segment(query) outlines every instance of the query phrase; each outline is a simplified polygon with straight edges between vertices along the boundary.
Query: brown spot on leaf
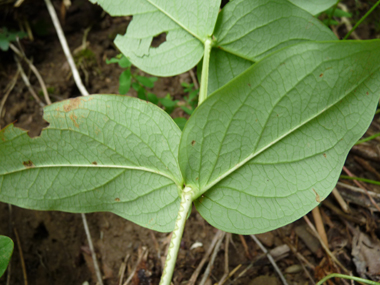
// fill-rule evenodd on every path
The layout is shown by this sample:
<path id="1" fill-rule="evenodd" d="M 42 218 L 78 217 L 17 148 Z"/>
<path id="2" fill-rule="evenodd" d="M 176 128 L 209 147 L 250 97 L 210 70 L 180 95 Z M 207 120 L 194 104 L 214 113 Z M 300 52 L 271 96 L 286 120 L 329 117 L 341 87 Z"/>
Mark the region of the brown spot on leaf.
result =
<path id="1" fill-rule="evenodd" d="M 248 83 L 248 86 L 251 87 L 251 85 L 252 84 Z"/>
<path id="2" fill-rule="evenodd" d="M 77 97 L 79 98 L 70 99 L 67 104 L 63 106 L 64 111 L 67 112 L 74 110 L 78 108 L 81 102 L 81 98 Z"/>
<path id="3" fill-rule="evenodd" d="M 366 92 L 366 95 L 369 95 L 369 92 Z"/>
<path id="4" fill-rule="evenodd" d="M 24 161 L 23 164 L 26 168 L 33 168 L 34 166 L 31 160 L 27 160 L 29 161 Z"/>
<path id="5" fill-rule="evenodd" d="M 194 139 L 191 143 L 192 146 L 194 146 L 196 142 L 195 141 Z"/>
<path id="6" fill-rule="evenodd" d="M 323 153 L 323 155 L 326 159 L 326 153 Z"/>
<path id="7" fill-rule="evenodd" d="M 323 77 L 324 74 L 322 72 L 319 76 L 319 77 Z"/>
<path id="8" fill-rule="evenodd" d="M 196 182 L 199 178 L 198 176 L 196 179 Z"/>
<path id="9" fill-rule="evenodd" d="M 70 118 L 73 122 L 75 126 L 75 127 L 79 128 L 79 126 L 76 120 L 77 120 L 77 116 L 73 113 L 71 113 L 69 117 L 70 117 Z"/>
<path id="10" fill-rule="evenodd" d="M 321 203 L 320 196 L 319 195 L 314 188 L 312 189 L 316 196 L 316 202 Z"/>
<path id="11" fill-rule="evenodd" d="M 117 202 L 120 202 L 120 198 L 115 198 L 116 203 Z"/>
<path id="12" fill-rule="evenodd" d="M 94 165 L 97 165 L 97 162 L 95 161 L 91 163 Z"/>

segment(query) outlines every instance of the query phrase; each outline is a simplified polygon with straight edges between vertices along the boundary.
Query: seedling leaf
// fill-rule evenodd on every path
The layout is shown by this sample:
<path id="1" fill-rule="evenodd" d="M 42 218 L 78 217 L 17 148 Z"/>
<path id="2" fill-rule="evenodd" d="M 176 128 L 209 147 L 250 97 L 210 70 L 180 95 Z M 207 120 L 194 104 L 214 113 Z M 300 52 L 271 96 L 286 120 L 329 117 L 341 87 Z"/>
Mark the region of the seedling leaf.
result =
<path id="1" fill-rule="evenodd" d="M 142 76 L 135 76 L 136 80 L 144 86 L 148 88 L 153 88 L 154 86 L 154 81 L 150 80 L 148 77 Z"/>
<path id="2" fill-rule="evenodd" d="M 40 137 L 30 138 L 27 133 L 11 125 L 0 131 L 0 200 L 26 208 L 42 210 L 57 210 L 81 213 L 99 211 L 110 211 L 142 226 L 164 232 L 173 231 L 180 200 L 179 193 L 183 184 L 177 158 L 178 148 L 181 132 L 175 123 L 163 110 L 152 104 L 131 97 L 111 95 L 94 95 L 60 102 L 45 108 L 44 117 L 51 125 L 44 129 Z"/>
<path id="3" fill-rule="evenodd" d="M 219 10 L 221 0 L 211 0 L 207 1 L 199 0 L 190 1 L 186 0 L 169 1 L 165 0 L 129 0 L 123 1 L 95 0 L 91 0 L 91 2 L 100 4 L 107 12 L 114 16 L 122 16 L 133 15 L 133 21 L 129 24 L 127 32 L 124 36 L 118 35 L 115 42 L 121 52 L 129 58 L 135 66 L 148 73 L 160 76 L 170 76 L 185 72 L 197 64 L 203 54 L 203 43 L 213 32 Z M 162 33 L 167 33 L 166 41 L 156 48 L 151 47 L 152 38 Z"/>
<path id="4" fill-rule="evenodd" d="M 126 70 L 122 72 L 119 78 L 119 93 L 123 95 L 127 94 L 131 86 L 131 73 L 130 69 L 126 69 Z"/>
<path id="5" fill-rule="evenodd" d="M 371 41 L 329 42 L 312 42 L 302 43 L 279 51 L 265 58 L 210 96 L 195 111 L 183 130 L 179 154 L 180 167 L 187 186 L 196 189 L 198 198 L 194 203 L 201 215 L 214 226 L 222 230 L 242 234 L 251 234 L 269 231 L 296 220 L 313 208 L 330 193 L 337 181 L 348 151 L 364 133 L 372 120 L 380 94 L 380 39 Z"/>
<path id="6" fill-rule="evenodd" d="M 9 262 L 12 254 L 13 252 L 14 245 L 12 240 L 9 238 L 5 236 L 0 235 L 0 277 L 2 276 L 7 268 Z"/>

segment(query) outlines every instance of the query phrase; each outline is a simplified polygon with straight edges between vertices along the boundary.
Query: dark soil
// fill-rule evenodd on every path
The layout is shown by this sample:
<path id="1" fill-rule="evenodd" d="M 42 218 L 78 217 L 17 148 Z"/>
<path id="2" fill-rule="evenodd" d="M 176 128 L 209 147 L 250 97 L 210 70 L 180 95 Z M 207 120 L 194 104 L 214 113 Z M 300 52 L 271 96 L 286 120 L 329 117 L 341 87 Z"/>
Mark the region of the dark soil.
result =
<path id="1" fill-rule="evenodd" d="M 23 279 L 27 276 L 28 284 L 37 285 L 53 284 L 58 285 L 96 283 L 94 268 L 80 214 L 32 211 L 0 203 L 0 234 L 9 236 L 16 242 L 10 268 L 10 284 L 25 284 Z M 105 284 L 119 284 L 119 271 L 127 255 L 124 282 L 131 273 L 143 248 L 147 247 L 147 253 L 139 263 L 131 284 L 158 284 L 169 239 L 167 234 L 155 232 L 141 227 L 110 213 L 86 214 Z M 112 18 L 103 13 L 101 9 L 85 0 L 76 0 L 63 17 L 63 28 L 72 52 L 82 46 L 84 30 L 91 27 L 87 39 L 91 52 L 80 57 L 85 68 L 80 71 L 90 94 L 118 94 L 118 80 L 122 69 L 115 64 L 107 65 L 104 59 L 114 57 L 119 53 L 112 42 L 117 33 L 124 33 L 131 17 Z M 72 78 L 70 70 L 43 1 L 25 0 L 21 7 L 16 9 L 0 0 L 0 26 L 19 29 L 19 24 L 27 22 L 33 31 L 34 41 L 27 38 L 20 41 L 27 57 L 32 59 L 48 88 L 52 102 L 80 96 L 79 92 Z M 329 273 L 342 271 L 324 252 L 319 242 L 308 230 L 305 221 L 301 219 L 293 224 L 258 237 L 269 250 L 287 244 L 297 251 L 298 255 L 290 250 L 277 263 L 290 284 L 312 284 L 301 265 L 305 265 L 312 279 L 318 280 Z M 375 241 L 380 238 L 380 215 L 363 194 L 358 198 L 352 198 L 354 194 L 338 186 L 344 197 L 349 201 L 363 199 L 362 206 L 351 202 L 352 213 L 345 216 L 333 208 L 339 208 L 334 197 L 329 197 L 320 208 L 328 236 L 330 248 L 343 265 L 355 275 L 359 276 L 352 254 L 355 229 L 370 237 Z M 226 284 L 266 284 L 280 284 L 280 279 L 266 258 L 259 258 L 262 252 L 251 238 L 232 235 L 228 250 L 229 272 L 241 265 L 230 280 L 238 279 Z M 173 280 L 175 284 L 186 284 L 197 267 L 218 231 L 210 226 L 194 209 L 187 222 Z M 0 127 L 13 122 L 19 127 L 29 130 L 31 136 L 37 136 L 46 124 L 42 118 L 42 108 L 31 96 L 20 78 L 5 104 L 4 118 L 0 115 Z M 380 180 L 380 174 L 378 139 L 367 145 L 353 149 L 345 165 L 357 176 Z M 182 82 L 192 83 L 192 77 L 188 73 L 173 77 L 159 79 L 152 91 L 160 98 L 169 93 L 176 99 L 183 100 Z M 0 52 L 0 90 L 4 90 L 17 71 L 12 51 Z M 380 38 L 380 7 L 356 31 L 362 39 Z M 225 272 L 225 261 L 226 243 L 222 242 L 207 284 L 217 283 Z M 352 1 L 344 1 L 353 15 L 353 25 L 376 1 Z M 378 114 L 367 134 L 380 132 L 380 124 Z M 379 266 L 368 263 L 366 268 L 380 278 L 380 261 Z M 30 79 L 33 89 L 42 94 L 37 79 L 31 74 Z M 347 31 L 345 25 L 336 29 L 341 38 Z M 379 188 L 372 185 L 366 185 L 371 192 L 380 193 Z M 54 1 L 56 11 L 61 11 L 61 1 Z M 6 284 L 6 273 L 0 280 L 0 284 Z M 190 249 L 196 242 L 200 243 L 199 247 Z M 137 96 L 132 89 L 128 95 Z M 22 259 L 25 263 L 25 273 L 23 273 Z M 173 114 L 184 116 L 179 110 Z M 0 96 L 0 102 L 4 95 L 4 91 Z"/>

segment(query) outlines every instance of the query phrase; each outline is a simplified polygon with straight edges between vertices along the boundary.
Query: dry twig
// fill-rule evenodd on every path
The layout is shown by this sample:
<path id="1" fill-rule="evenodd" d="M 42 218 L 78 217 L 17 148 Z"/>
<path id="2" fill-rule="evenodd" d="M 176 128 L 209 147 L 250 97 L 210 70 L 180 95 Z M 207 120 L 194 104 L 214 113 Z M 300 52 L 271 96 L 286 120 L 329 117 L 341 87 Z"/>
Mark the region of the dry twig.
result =
<path id="1" fill-rule="evenodd" d="M 226 233 L 225 244 L 225 255 L 224 274 L 218 283 L 220 285 L 224 284 L 228 277 L 229 273 L 229 245 L 231 237 L 231 233 Z"/>
<path id="2" fill-rule="evenodd" d="M 347 214 L 351 213 L 348 205 L 343 198 L 335 186 L 332 192 L 333 195 L 339 204 L 343 211 Z"/>
<path id="3" fill-rule="evenodd" d="M 317 208 L 316 206 L 312 211 L 312 213 L 316 227 L 317 230 L 322 240 L 328 248 L 328 241 L 324 226 L 321 215 L 319 209 L 318 205 Z"/>
<path id="4" fill-rule="evenodd" d="M 88 226 L 86 217 L 84 213 L 81 214 L 84 227 L 89 245 L 94 265 L 94 267 L 98 281 L 99 285 L 103 285 L 103 280 L 100 271 L 95 252 L 93 245 L 91 235 Z"/>
<path id="5" fill-rule="evenodd" d="M 51 104 L 51 101 L 48 94 L 46 86 L 40 74 L 37 69 L 27 57 L 26 59 L 26 57 L 22 51 L 21 51 L 15 46 L 11 43 L 9 43 L 9 47 L 21 58 L 29 65 L 29 67 L 35 75 L 40 85 L 45 98 L 46 103 L 49 105 Z"/>
<path id="6" fill-rule="evenodd" d="M 216 256 L 219 251 L 220 246 L 226 233 L 224 232 L 222 232 L 222 234 L 220 238 L 215 246 L 214 250 L 211 256 L 210 261 L 199 284 L 200 285 L 204 285 L 206 282 L 211 272 L 211 269 L 214 263 Z"/>
<path id="7" fill-rule="evenodd" d="M 138 257 L 138 259 L 131 273 L 128 278 L 124 283 L 123 285 L 128 285 L 129 283 L 132 279 L 137 269 L 137 268 L 141 261 L 144 255 L 147 250 L 147 247 L 143 246 L 141 251 Z"/>
<path id="8" fill-rule="evenodd" d="M 364 190 L 371 202 L 375 207 L 378 211 L 380 211 L 380 207 L 377 204 L 373 199 L 366 188 L 363 185 L 363 184 L 356 180 L 353 180 L 354 183 L 359 187 Z M 347 174 L 348 175 L 352 177 L 356 177 L 344 166 L 343 165 L 343 169 Z"/>
<path id="9" fill-rule="evenodd" d="M 353 27 L 352 26 L 350 20 L 346 17 L 341 17 L 341 21 L 346 27 L 347 31 L 351 31 Z M 348 12 L 348 9 L 346 5 L 342 3 L 339 3 L 338 6 L 340 9 L 346 12 Z M 351 34 L 352 38 L 356 39 L 357 40 L 361 40 L 361 39 L 354 30 Z"/>
<path id="10" fill-rule="evenodd" d="M 329 249 L 323 241 L 322 239 L 315 228 L 306 215 L 305 214 L 304 218 L 308 225 L 311 229 L 314 234 L 318 239 L 322 246 L 326 252 L 331 258 L 344 272 L 348 274 L 349 272 L 337 259 Z"/>
<path id="11" fill-rule="evenodd" d="M 15 227 L 13 228 L 16 239 L 17 244 L 19 252 L 21 264 L 23 274 L 24 284 L 24 285 L 28 285 L 27 274 L 26 270 L 25 261 L 23 255 L 23 253 L 19 237 L 17 229 Z"/>
<path id="12" fill-rule="evenodd" d="M 7 99 L 9 95 L 13 89 L 18 79 L 19 73 L 20 75 L 20 70 L 18 69 L 10 82 L 7 87 L 5 91 L 5 94 L 0 104 L 0 118 L 2 118 L 2 116 L 3 108 Z M 1 125 L 0 127 L 1 129 Z"/>
<path id="13" fill-rule="evenodd" d="M 65 37 L 54 8 L 50 0 L 45 0 L 45 2 L 54 25 L 59 39 L 65 55 L 70 66 L 73 76 L 73 77 L 78 88 L 82 95 L 85 96 L 89 95 L 88 91 L 86 89 L 83 84 L 78 71 L 75 64 L 74 60 L 72 56 Z"/>
<path id="14" fill-rule="evenodd" d="M 119 271 L 119 275 L 117 276 L 121 277 L 119 279 L 119 285 L 122 285 L 122 282 L 124 278 L 125 269 L 126 271 L 127 262 L 130 256 L 129 252 L 125 257 L 125 258 L 121 265 Z"/>
<path id="15" fill-rule="evenodd" d="M 220 230 L 218 230 L 213 239 L 210 245 L 210 246 L 204 256 L 196 269 L 192 275 L 188 283 L 188 285 L 194 285 L 197 279 L 199 274 L 203 267 L 203 266 L 207 260 L 214 248 L 219 239 L 220 239 L 224 236 L 222 231 Z"/>
<path id="16" fill-rule="evenodd" d="M 288 285 L 287 281 L 286 280 L 281 271 L 277 265 L 275 261 L 271 255 L 268 251 L 262 244 L 255 235 L 250 235 L 251 237 L 261 249 L 266 255 L 269 260 L 277 273 L 279 276 L 284 285 Z"/>
<path id="17" fill-rule="evenodd" d="M 22 78 L 29 91 L 33 97 L 39 104 L 42 108 L 45 105 L 40 99 L 36 93 L 35 92 L 31 85 L 27 76 L 25 73 L 23 68 L 16 56 L 15 55 L 15 59 L 18 69 L 20 72 Z"/>
<path id="18" fill-rule="evenodd" d="M 239 235 L 239 237 L 244 248 L 246 257 L 249 259 L 252 259 L 252 257 L 249 250 L 248 246 L 245 239 L 243 235 Z"/>

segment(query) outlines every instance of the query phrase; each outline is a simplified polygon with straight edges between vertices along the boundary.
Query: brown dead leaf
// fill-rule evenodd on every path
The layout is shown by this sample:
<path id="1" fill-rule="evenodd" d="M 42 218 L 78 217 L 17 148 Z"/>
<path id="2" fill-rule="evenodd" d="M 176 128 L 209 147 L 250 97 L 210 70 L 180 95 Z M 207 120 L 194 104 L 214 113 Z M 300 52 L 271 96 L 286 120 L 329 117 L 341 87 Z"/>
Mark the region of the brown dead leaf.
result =
<path id="1" fill-rule="evenodd" d="M 380 281 L 380 241 L 376 238 L 371 238 L 367 235 L 363 233 L 358 230 L 356 230 L 354 234 L 353 241 L 353 246 L 352 251 L 353 261 L 355 264 L 358 272 L 362 278 L 370 278 L 376 281 Z"/>

